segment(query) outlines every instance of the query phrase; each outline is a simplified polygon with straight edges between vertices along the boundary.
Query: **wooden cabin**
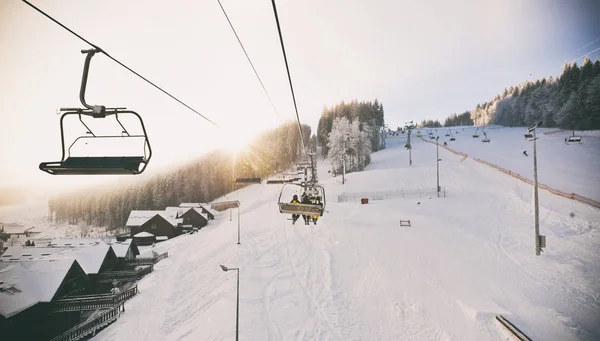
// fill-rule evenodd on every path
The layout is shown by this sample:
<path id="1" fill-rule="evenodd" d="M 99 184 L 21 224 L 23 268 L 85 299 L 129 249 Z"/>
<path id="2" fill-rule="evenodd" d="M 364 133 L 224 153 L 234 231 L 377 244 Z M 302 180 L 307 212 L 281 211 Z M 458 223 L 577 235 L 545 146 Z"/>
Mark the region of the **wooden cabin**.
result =
<path id="1" fill-rule="evenodd" d="M 126 226 L 130 228 L 130 237 L 132 238 L 141 232 L 146 232 L 151 234 L 154 236 L 167 236 L 168 238 L 172 238 L 181 234 L 181 226 L 183 223 L 183 219 L 164 211 L 131 211 L 128 221 L 127 221 Z M 138 240 L 138 245 L 141 245 Z"/>
<path id="2" fill-rule="evenodd" d="M 186 226 L 193 228 L 201 228 L 207 225 L 209 218 L 207 214 L 202 212 L 201 208 L 190 208 L 172 207 L 168 207 L 164 210 L 170 215 L 174 215 L 176 219 L 177 218 L 183 219 L 182 226 Z"/>
<path id="3" fill-rule="evenodd" d="M 77 261 L 73 259 L 36 259 L 36 260 L 16 262 L 0 262 L 0 333 L 2 340 L 47 340 L 67 330 L 79 322 L 81 312 L 52 313 L 52 302 L 80 291 L 88 281 L 88 277 Z"/>

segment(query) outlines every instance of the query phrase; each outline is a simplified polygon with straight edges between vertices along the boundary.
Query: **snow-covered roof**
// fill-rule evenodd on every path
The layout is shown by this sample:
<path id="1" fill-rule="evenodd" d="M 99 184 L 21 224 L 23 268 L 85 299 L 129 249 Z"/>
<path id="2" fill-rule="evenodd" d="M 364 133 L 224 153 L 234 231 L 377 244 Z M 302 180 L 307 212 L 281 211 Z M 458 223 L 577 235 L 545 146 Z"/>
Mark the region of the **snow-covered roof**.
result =
<path id="1" fill-rule="evenodd" d="M 176 213 L 165 211 L 147 211 L 133 210 L 130 214 L 126 224 L 126 226 L 141 226 L 149 220 L 158 214 L 159 215 L 169 222 L 172 226 L 176 226 L 184 220 L 182 219 L 175 219 Z"/>
<path id="2" fill-rule="evenodd" d="M 180 217 L 181 216 L 186 213 L 190 210 L 193 210 L 198 213 L 204 218 L 208 221 L 208 215 L 202 211 L 202 207 L 168 207 L 164 210 L 169 214 L 171 214 L 173 218 L 174 217 L 175 217 L 177 213 Z M 209 212 L 211 210 L 207 208 L 206 208 Z"/>
<path id="3" fill-rule="evenodd" d="M 33 228 L 22 225 L 16 224 L 5 224 L 4 227 L 4 233 L 9 234 L 23 234 L 27 231 Z"/>
<path id="4" fill-rule="evenodd" d="M 210 204 L 206 203 L 182 203 L 181 202 L 180 207 L 184 208 L 201 207 L 210 207 Z"/>
<path id="5" fill-rule="evenodd" d="M 156 240 L 159 241 L 163 241 L 168 240 L 168 236 L 156 236 Z"/>
<path id="6" fill-rule="evenodd" d="M 109 244 L 113 249 L 118 258 L 125 258 L 129 249 L 130 249 L 133 243 L 133 238 L 132 240 L 131 238 L 121 242 L 117 241 L 112 241 L 108 242 L 108 246 Z M 134 254 L 139 255 L 139 251 L 136 246 L 132 251 Z"/>
<path id="7" fill-rule="evenodd" d="M 34 279 L 20 263 L 0 263 L 0 315 L 7 318 L 16 314 L 38 303 L 40 301 L 35 294 L 36 290 L 34 283 Z"/>
<path id="8" fill-rule="evenodd" d="M 65 277 L 69 271 L 77 262 L 72 259 L 61 259 L 57 260 L 43 259 L 38 260 L 8 263 L 0 263 L 0 314 L 6 318 L 14 315 L 40 302 L 50 302 L 54 297 Z"/>
<path id="9" fill-rule="evenodd" d="M 133 236 L 136 237 L 153 237 L 154 235 L 148 232 L 144 231 L 142 232 L 140 232 Z"/>
<path id="10" fill-rule="evenodd" d="M 56 247 L 79 247 L 92 246 L 102 244 L 106 244 L 100 239 L 85 239 L 81 238 L 79 239 L 54 239 L 50 240 L 49 246 Z"/>
<path id="11" fill-rule="evenodd" d="M 9 247 L 4 254 L 0 257 L 0 261 L 16 262 L 20 262 L 44 259 L 53 260 L 66 259 L 77 260 L 79 264 L 86 274 L 97 274 L 111 246 L 102 243 L 94 246 L 74 248 L 64 247 Z"/>

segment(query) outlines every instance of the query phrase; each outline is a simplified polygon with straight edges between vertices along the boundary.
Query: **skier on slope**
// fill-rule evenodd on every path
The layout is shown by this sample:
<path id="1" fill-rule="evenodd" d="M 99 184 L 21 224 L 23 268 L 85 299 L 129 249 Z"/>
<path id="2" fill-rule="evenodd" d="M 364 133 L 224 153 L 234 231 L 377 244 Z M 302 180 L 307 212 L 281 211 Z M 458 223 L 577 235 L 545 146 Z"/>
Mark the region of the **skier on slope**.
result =
<path id="1" fill-rule="evenodd" d="M 312 205 L 313 204 L 306 193 L 305 192 L 302 196 L 302 200 L 301 203 L 304 204 Z M 303 215 L 303 218 L 305 222 L 305 225 L 309 225 L 310 221 L 310 216 L 308 215 Z"/>
<path id="2" fill-rule="evenodd" d="M 294 195 L 292 201 L 289 203 L 295 204 L 299 204 L 300 202 L 297 195 Z M 298 214 L 292 214 L 292 224 L 296 224 L 294 223 L 298 220 L 299 216 Z"/>
<path id="3" fill-rule="evenodd" d="M 528 156 L 526 149 L 525 151 L 524 149 L 523 154 L 526 156 Z"/>

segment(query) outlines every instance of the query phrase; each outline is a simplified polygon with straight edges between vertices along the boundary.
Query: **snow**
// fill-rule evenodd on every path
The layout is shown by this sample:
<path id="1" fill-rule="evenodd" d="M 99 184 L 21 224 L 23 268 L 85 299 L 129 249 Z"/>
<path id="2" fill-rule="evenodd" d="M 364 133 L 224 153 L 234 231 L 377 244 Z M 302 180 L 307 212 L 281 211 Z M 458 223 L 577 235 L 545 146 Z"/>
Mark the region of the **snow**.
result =
<path id="1" fill-rule="evenodd" d="M 565 144 L 564 138 L 572 135 L 572 131 L 559 131 L 548 128 L 539 128 L 536 135 L 537 139 L 538 181 L 566 193 L 576 193 L 582 196 L 600 201 L 600 155 L 600 131 L 575 132 L 577 136 L 583 136 L 582 144 Z M 478 139 L 472 138 L 474 128 L 465 128 L 464 132 L 461 127 L 453 127 L 452 131 L 456 140 L 449 142 L 449 137 L 445 137 L 446 129 L 439 129 L 437 133 L 440 137 L 439 143 L 447 142 L 449 147 L 455 150 L 492 163 L 533 180 L 533 142 L 523 138 L 528 129 L 493 126 L 485 130 L 491 140 L 490 144 L 479 142 L 483 135 Z M 525 149 L 530 157 L 522 155 Z M 459 134 L 454 133 L 459 130 Z"/>
<path id="2" fill-rule="evenodd" d="M 131 247 L 133 239 L 126 239 L 125 241 L 121 242 L 114 240 L 108 241 L 107 244 L 110 245 L 118 258 L 125 258 L 127 255 L 127 253 Z M 140 253 L 138 251 L 136 254 L 135 248 L 131 251 L 137 255 L 138 254 Z"/>
<path id="3" fill-rule="evenodd" d="M 57 260 L 66 259 L 77 260 L 80 265 L 86 274 L 97 274 L 110 248 L 111 247 L 103 243 L 97 245 L 73 248 L 69 247 L 9 247 L 1 257 L 0 255 L 0 261 L 25 261 L 43 259 L 48 259 Z"/>
<path id="4" fill-rule="evenodd" d="M 136 237 L 153 237 L 154 235 L 148 232 L 142 231 L 144 232 L 140 232 L 133 236 Z"/>
<path id="5" fill-rule="evenodd" d="M 237 221 L 222 214 L 211 224 L 192 235 L 183 235 L 142 251 L 169 252 L 169 257 L 156 264 L 153 272 L 138 283 L 140 294 L 128 301 L 126 310 L 117 321 L 95 336 L 95 340 L 232 340 L 235 334 L 236 273 L 222 271 L 219 266 L 240 267 L 240 339 L 249 340 L 506 340 L 506 334 L 493 319 L 496 314 L 502 314 L 534 340 L 600 340 L 600 262 L 599 209 L 540 190 L 540 232 L 547 236 L 547 246 L 541 256 L 535 256 L 531 186 L 468 158 L 462 158 L 440 148 L 440 185 L 447 188 L 447 198 L 392 199 L 372 202 L 367 205 L 335 202 L 335 196 L 348 191 L 411 190 L 436 187 L 436 146 L 414 138 L 412 151 L 413 165 L 409 167 L 403 136 L 387 140 L 388 149 L 372 154 L 372 163 L 365 172 L 348 174 L 346 184 L 328 174 L 329 164 L 319 161 L 319 177 L 327 193 L 327 212 L 315 225 L 291 224 L 289 216 L 278 214 L 277 200 L 281 185 L 251 185 L 228 195 L 228 199 L 241 201 L 241 244 L 237 246 Z M 565 136 L 555 134 L 539 139 L 540 159 L 576 160 L 579 176 L 563 174 L 567 165 L 543 166 L 544 182 L 567 192 L 597 186 L 597 168 L 590 166 L 599 149 L 590 148 L 594 140 L 584 138 L 584 144 L 544 151 L 542 146 L 559 145 Z M 488 131 L 492 142 L 485 145 L 469 136 L 457 149 L 493 161 L 506 168 L 531 166 L 531 158 L 525 159 L 518 141 L 508 138 L 521 130 L 505 128 Z M 411 227 L 399 227 L 399 219 L 411 221 Z"/>
<path id="6" fill-rule="evenodd" d="M 5 288 L 15 288 L 19 290 L 11 293 L 4 291 L 0 291 L 0 314 L 6 318 L 14 315 L 40 302 L 50 302 L 53 298 L 71 267 L 77 263 L 72 259 L 66 259 L 56 260 L 43 259 L 31 261 L 23 261 L 16 263 L 0 263 L 0 287 Z"/>
<path id="7" fill-rule="evenodd" d="M 127 221 L 126 226 L 141 226 L 156 215 L 160 215 L 162 217 L 173 226 L 177 226 L 178 224 L 183 222 L 183 218 L 177 219 L 175 217 L 177 212 L 171 211 L 153 211 L 133 210 L 130 214 Z"/>

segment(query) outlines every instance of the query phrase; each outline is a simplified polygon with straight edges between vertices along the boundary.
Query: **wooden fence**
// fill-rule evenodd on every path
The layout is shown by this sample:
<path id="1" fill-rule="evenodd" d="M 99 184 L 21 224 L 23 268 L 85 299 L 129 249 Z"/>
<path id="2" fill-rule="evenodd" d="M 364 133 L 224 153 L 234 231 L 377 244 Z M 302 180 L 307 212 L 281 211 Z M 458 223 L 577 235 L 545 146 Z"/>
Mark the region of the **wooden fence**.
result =
<path id="1" fill-rule="evenodd" d="M 95 335 L 96 331 L 103 328 L 108 325 L 117 320 L 120 314 L 120 306 L 116 306 L 112 308 L 101 312 L 97 315 L 57 336 L 50 340 L 53 341 L 76 341 L 84 338 L 91 334 Z"/>
<path id="2" fill-rule="evenodd" d="M 121 282 L 132 282 L 140 279 L 153 271 L 153 265 L 149 265 L 140 268 L 136 270 L 124 271 L 109 271 L 102 273 L 98 274 L 99 282 L 102 283 L 112 282 L 113 280 L 117 280 Z"/>
<path id="3" fill-rule="evenodd" d="M 600 209 L 600 202 L 590 198 L 584 197 L 575 193 L 567 193 L 553 188 L 545 184 L 538 183 L 538 188 L 546 190 L 553 194 L 566 198 L 578 201 L 592 206 Z M 475 161 L 500 171 L 506 174 L 522 181 L 528 184 L 533 185 L 533 181 L 524 177 L 519 174 L 478 158 L 471 158 Z M 469 155 L 459 152 L 455 151 L 447 146 L 440 145 L 440 147 L 444 148 L 450 152 L 460 156 L 467 157 Z M 436 144 L 433 142 L 429 141 L 422 138 L 422 140 L 426 142 Z"/>
<path id="4" fill-rule="evenodd" d="M 367 198 L 372 201 L 396 198 L 411 198 L 433 196 L 437 196 L 437 190 L 431 188 L 429 189 L 400 190 L 361 192 L 344 192 L 337 196 L 337 202 L 348 202 L 359 201 L 363 198 Z M 441 186 L 440 195 L 442 197 L 446 197 L 446 188 Z"/>
<path id="5" fill-rule="evenodd" d="M 161 260 L 165 258 L 168 258 L 168 252 L 166 252 L 154 257 L 138 257 L 134 260 L 130 261 L 127 261 L 128 264 L 135 265 L 152 265 L 157 263 Z"/>
<path id="6" fill-rule="evenodd" d="M 109 294 L 89 295 L 60 299 L 52 302 L 52 312 L 86 311 L 92 310 L 112 308 L 133 297 L 138 293 L 137 285 L 136 285 L 118 294 Z"/>

